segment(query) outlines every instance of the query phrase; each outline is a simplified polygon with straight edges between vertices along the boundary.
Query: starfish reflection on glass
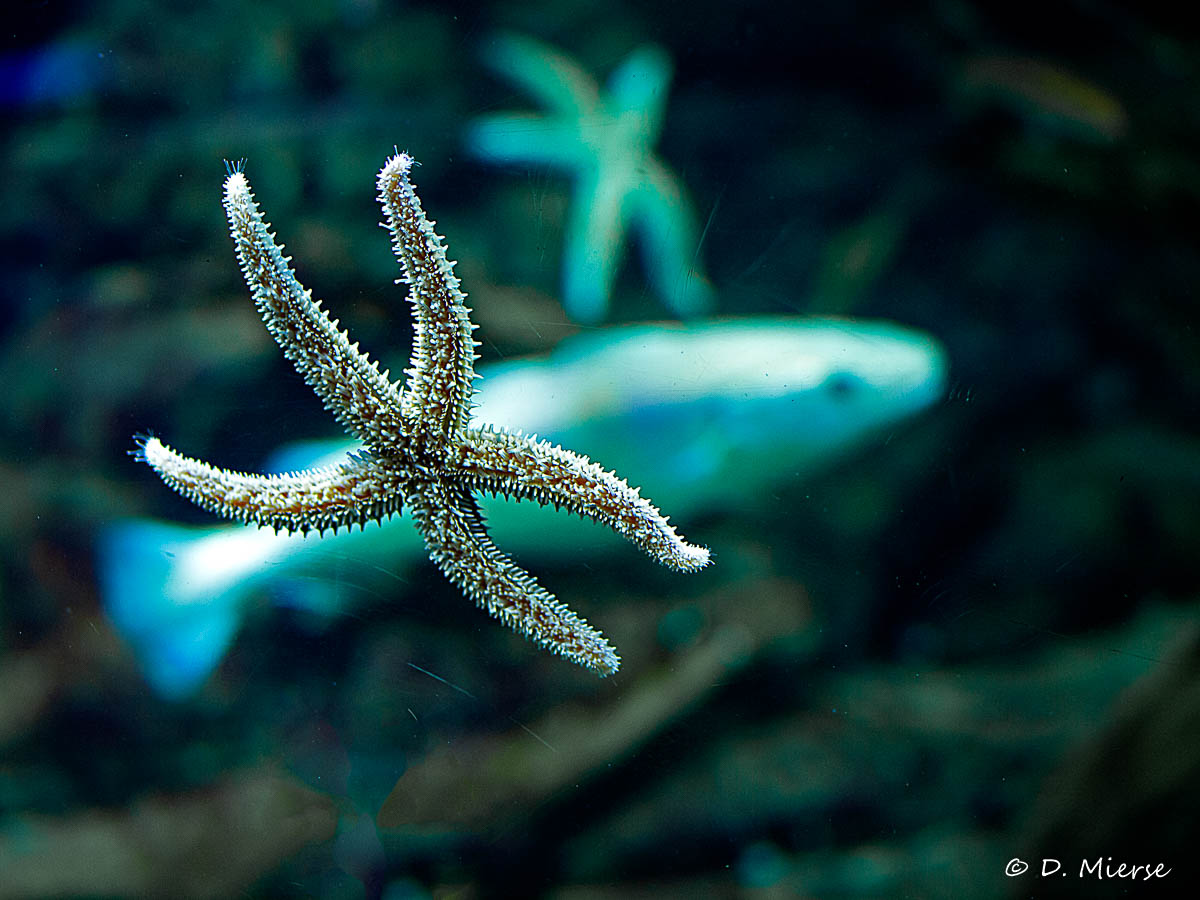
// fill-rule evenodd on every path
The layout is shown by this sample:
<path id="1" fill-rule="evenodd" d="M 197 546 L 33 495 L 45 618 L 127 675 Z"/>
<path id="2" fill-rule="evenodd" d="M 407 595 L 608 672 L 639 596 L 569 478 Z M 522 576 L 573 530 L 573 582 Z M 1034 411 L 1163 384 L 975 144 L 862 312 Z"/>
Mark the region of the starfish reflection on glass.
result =
<path id="1" fill-rule="evenodd" d="M 709 550 L 686 543 L 638 489 L 579 454 L 521 434 L 470 424 L 476 341 L 458 280 L 408 178 L 414 160 L 403 152 L 389 158 L 378 178 L 379 197 L 414 312 L 415 330 L 407 387 L 393 381 L 362 353 L 299 282 L 256 205 L 240 164 L 231 168 L 225 186 L 224 204 L 243 273 L 268 330 L 335 417 L 366 446 L 339 464 L 282 475 L 238 474 L 180 455 L 154 437 L 142 438 L 137 453 L 168 485 L 202 507 L 227 518 L 286 531 L 331 530 L 380 521 L 407 506 L 433 560 L 457 587 L 496 617 L 555 652 L 604 675 L 617 671 L 620 659 L 602 635 L 557 600 L 499 550 L 489 538 L 474 492 L 480 491 L 559 506 L 606 525 L 670 567 L 688 573 L 709 564 Z"/>
<path id="2" fill-rule="evenodd" d="M 653 151 L 661 126 L 672 66 L 665 52 L 651 44 L 637 49 L 612 73 L 606 93 L 577 63 L 552 48 L 528 38 L 503 34 L 487 47 L 485 59 L 498 72 L 526 89 L 547 108 L 548 114 L 502 113 L 478 117 L 468 131 L 467 141 L 473 153 L 492 160 L 544 164 L 570 171 L 576 184 L 564 240 L 563 304 L 574 321 L 593 323 L 605 317 L 627 226 L 639 231 L 645 270 L 654 290 L 675 314 L 687 318 L 709 313 L 714 305 L 714 293 L 698 259 L 699 235 L 692 206 L 681 183 Z"/>

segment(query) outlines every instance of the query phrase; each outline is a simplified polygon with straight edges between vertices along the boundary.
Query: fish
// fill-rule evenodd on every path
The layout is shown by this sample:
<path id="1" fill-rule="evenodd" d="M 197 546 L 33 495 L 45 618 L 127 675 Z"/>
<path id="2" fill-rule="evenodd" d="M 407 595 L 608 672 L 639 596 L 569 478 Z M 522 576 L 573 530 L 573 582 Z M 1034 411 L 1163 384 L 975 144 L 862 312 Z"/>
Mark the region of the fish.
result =
<path id="1" fill-rule="evenodd" d="M 932 335 L 891 322 L 811 317 L 749 317 L 603 327 L 564 339 L 547 355 L 481 365 L 482 388 L 477 394 L 473 423 L 523 430 L 577 449 L 640 482 L 644 493 L 685 521 L 703 513 L 752 509 L 778 483 L 810 473 L 871 437 L 934 404 L 945 395 L 948 365 L 945 349 Z M 113 627 L 131 648 L 148 683 L 162 697 L 182 701 L 200 688 L 225 655 L 246 617 L 262 597 L 327 618 L 343 614 L 363 597 L 363 583 L 402 581 L 401 571 L 428 559 L 416 530 L 401 516 L 357 532 L 286 534 L 241 525 L 183 526 L 144 518 L 114 522 L 98 537 L 97 564 L 103 608 Z M 576 560 L 620 546 L 619 538 L 587 521 L 532 504 L 483 497 L 484 511 L 497 544 L 534 563 Z M 307 441 L 284 448 L 268 463 L 267 471 L 286 471 L 334 463 L 359 448 L 353 441 Z"/>

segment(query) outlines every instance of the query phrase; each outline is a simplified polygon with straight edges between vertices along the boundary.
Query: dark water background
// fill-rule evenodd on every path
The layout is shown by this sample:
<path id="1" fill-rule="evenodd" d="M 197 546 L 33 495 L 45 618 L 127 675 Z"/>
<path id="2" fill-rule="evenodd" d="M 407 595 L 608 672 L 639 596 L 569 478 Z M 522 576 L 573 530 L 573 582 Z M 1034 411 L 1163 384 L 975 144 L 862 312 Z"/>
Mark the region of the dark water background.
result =
<path id="1" fill-rule="evenodd" d="M 125 3 L 18 3 L 3 31 L 0 329 L 0 896 L 162 894 L 187 896 L 940 897 L 1168 895 L 1194 888 L 1200 769 L 1200 427 L 1200 245 L 1200 38 L 1164 3 L 1134 15 L 1108 3 L 1013 4 L 549 3 Z M 950 352 L 953 382 L 945 402 L 810 481 L 784 481 L 752 511 L 689 522 L 688 536 L 715 547 L 720 565 L 680 579 L 629 552 L 538 572 L 619 644 L 627 669 L 604 682 L 538 650 L 472 609 L 431 567 L 409 572 L 322 634 L 285 609 L 261 609 L 203 692 L 182 704 L 156 699 L 101 613 L 94 542 L 106 523 L 127 516 L 209 522 L 126 456 L 132 433 L 152 427 L 194 455 L 248 470 L 286 440 L 334 435 L 337 427 L 271 343 L 239 281 L 218 199 L 223 159 L 247 157 L 256 190 L 310 283 L 364 347 L 402 361 L 411 329 L 374 204 L 373 173 L 396 144 L 423 161 L 418 185 L 471 294 L 485 361 L 545 349 L 574 330 L 554 298 L 569 181 L 548 168 L 484 165 L 463 152 L 463 127 L 475 115 L 535 105 L 480 64 L 480 50 L 500 28 L 541 38 L 602 78 L 641 43 L 660 44 L 676 64 L 658 152 L 687 185 L 707 229 L 701 251 L 725 315 L 826 313 L 893 319 L 934 333 Z M 633 261 L 621 268 L 609 322 L 666 316 Z M 1079 878 L 1079 861 L 1100 858 L 1172 869 L 1152 884 Z M 1064 875 L 1036 877 L 1043 856 L 1062 860 Z M 1014 856 L 1033 865 L 1023 877 L 1004 874 Z"/>

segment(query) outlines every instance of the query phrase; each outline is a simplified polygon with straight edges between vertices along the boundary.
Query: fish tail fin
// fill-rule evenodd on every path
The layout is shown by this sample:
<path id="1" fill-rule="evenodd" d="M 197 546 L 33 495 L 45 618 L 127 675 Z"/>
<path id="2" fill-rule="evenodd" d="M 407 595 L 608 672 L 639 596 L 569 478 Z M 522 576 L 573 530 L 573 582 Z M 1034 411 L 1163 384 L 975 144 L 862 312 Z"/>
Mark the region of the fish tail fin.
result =
<path id="1" fill-rule="evenodd" d="M 125 520 L 108 527 L 100 536 L 97 555 L 98 574 L 104 610 L 118 633 L 130 646 L 149 684 L 161 696 L 179 701 L 196 692 L 224 656 L 240 627 L 245 580 L 236 579 L 189 578 L 186 571 L 203 571 L 196 556 L 203 552 L 203 542 L 214 530 L 169 525 L 149 520 Z"/>

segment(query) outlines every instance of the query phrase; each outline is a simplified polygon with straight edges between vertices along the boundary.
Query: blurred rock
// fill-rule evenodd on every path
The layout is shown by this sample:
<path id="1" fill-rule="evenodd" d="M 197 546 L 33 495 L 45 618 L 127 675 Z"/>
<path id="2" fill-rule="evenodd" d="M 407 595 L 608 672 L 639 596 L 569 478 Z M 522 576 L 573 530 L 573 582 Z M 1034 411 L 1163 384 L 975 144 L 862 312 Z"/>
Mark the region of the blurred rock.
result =
<path id="1" fill-rule="evenodd" d="M 335 832 L 337 819 L 332 800 L 266 768 L 232 775 L 212 787 L 186 795 L 148 797 L 121 811 L 88 810 L 59 817 L 26 814 L 7 817 L 0 828 L 0 898 L 67 896 L 142 896 L 196 898 L 219 898 L 240 895 L 265 874 L 312 842 L 329 840 Z"/>
<path id="2" fill-rule="evenodd" d="M 1200 798 L 1200 625 L 1195 621 L 1183 623 L 1151 670 L 1119 696 L 1098 732 L 1068 753 L 1048 778 L 1026 821 L 1022 858 L 1029 860 L 1060 860 L 1064 876 L 1038 879 L 1037 896 L 1099 898 L 1186 893 L 1195 887 L 1196 806 Z M 1112 878 L 1080 873 L 1083 860 L 1092 864 L 1101 859 L 1105 865 L 1162 865 L 1163 878 Z M 1029 884 L 1020 884 L 1011 895 L 1025 897 Z"/>

